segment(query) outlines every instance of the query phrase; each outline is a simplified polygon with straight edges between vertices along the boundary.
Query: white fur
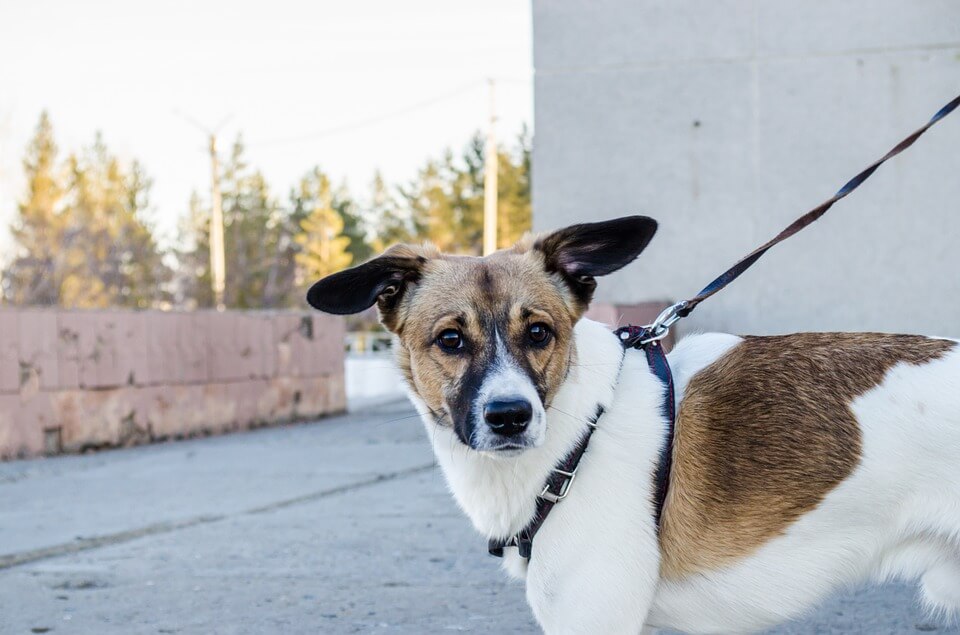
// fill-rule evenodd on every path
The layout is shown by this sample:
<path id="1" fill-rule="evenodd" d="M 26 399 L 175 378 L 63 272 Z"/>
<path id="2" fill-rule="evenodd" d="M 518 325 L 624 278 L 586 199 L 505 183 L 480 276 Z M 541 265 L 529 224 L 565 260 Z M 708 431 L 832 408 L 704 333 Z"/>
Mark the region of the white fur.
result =
<path id="1" fill-rule="evenodd" d="M 863 432 L 863 455 L 859 466 L 814 509 L 751 555 L 727 567 L 669 583 L 658 578 L 659 555 L 653 517 L 652 477 L 667 425 L 659 411 L 664 388 L 650 372 L 642 353 L 630 351 L 621 363 L 621 347 L 605 326 L 584 319 L 576 327 L 578 361 L 546 414 L 546 434 L 541 445 L 507 460 L 469 450 L 446 427 L 435 426 L 425 405 L 413 393 L 453 495 L 478 530 L 487 537 L 506 537 L 523 528 L 533 515 L 538 494 L 551 468 L 573 447 L 599 403 L 606 407 L 567 499 L 556 505 L 535 539 L 530 565 L 509 548 L 503 564 L 511 574 L 526 577 L 528 602 L 547 633 L 638 633 L 647 625 L 704 633 L 750 632 L 796 617 L 839 588 L 869 581 L 920 578 L 924 602 L 935 611 L 948 612 L 960 609 L 960 347 L 927 365 L 895 365 L 879 385 L 856 400 L 852 407 Z M 741 341 L 734 336 L 711 334 L 685 338 L 670 355 L 679 401 L 690 378 Z"/>

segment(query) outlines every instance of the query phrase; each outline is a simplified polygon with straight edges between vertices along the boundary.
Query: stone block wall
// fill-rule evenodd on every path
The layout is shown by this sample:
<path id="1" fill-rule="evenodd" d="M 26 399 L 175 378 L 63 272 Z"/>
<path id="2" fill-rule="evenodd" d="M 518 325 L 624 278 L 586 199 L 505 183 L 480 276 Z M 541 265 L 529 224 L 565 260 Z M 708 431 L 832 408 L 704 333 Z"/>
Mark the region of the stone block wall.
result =
<path id="1" fill-rule="evenodd" d="M 344 384 L 344 320 L 333 316 L 293 312 L 248 312 L 72 311 L 41 309 L 0 309 L 0 459 L 73 452 L 215 433 L 312 418 L 345 410 L 346 403 Z"/>

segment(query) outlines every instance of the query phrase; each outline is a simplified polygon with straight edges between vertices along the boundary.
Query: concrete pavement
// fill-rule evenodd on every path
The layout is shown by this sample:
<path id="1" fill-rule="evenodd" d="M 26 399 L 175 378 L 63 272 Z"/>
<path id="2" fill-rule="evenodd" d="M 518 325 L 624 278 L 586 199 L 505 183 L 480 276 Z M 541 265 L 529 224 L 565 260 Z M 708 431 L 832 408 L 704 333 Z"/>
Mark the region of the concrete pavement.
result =
<path id="1" fill-rule="evenodd" d="M 270 633 L 433 632 L 535 633 L 520 585 L 507 581 L 452 501 L 435 466 L 421 426 L 405 403 L 396 403 L 314 424 L 80 456 L 0 464 L 0 633 Z M 838 596 L 806 620 L 772 632 L 779 633 L 960 633 L 925 619 L 914 604 L 912 587 L 890 586 Z"/>

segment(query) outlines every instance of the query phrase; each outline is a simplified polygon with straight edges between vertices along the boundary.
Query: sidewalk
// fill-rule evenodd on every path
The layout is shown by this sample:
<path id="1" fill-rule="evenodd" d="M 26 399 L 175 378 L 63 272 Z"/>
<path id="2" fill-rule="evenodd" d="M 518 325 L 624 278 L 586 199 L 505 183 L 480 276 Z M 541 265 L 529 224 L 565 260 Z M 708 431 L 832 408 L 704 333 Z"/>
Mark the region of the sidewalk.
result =
<path id="1" fill-rule="evenodd" d="M 0 633 L 340 633 L 363 632 L 428 633 L 451 631 L 490 633 L 536 633 L 521 586 L 505 579 L 447 493 L 419 423 L 406 403 L 399 402 L 314 424 L 80 456 L 0 464 Z M 835 599 L 809 620 L 775 632 L 782 633 L 958 633 L 925 620 L 913 603 L 913 588 L 889 586 Z"/>

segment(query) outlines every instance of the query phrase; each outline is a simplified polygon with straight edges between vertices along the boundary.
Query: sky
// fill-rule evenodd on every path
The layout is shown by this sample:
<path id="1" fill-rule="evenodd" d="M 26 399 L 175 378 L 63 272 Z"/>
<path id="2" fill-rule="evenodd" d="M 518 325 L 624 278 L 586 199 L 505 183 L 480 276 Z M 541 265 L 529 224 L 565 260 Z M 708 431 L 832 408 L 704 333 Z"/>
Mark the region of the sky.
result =
<path id="1" fill-rule="evenodd" d="M 451 147 L 459 151 L 474 131 L 486 128 L 490 101 L 486 78 L 494 77 L 498 139 L 510 144 L 524 122 L 532 127 L 532 57 L 530 4 L 524 0 L 274 0 L 270 3 L 227 0 L 182 1 L 104 0 L 0 0 L 0 247 L 9 250 L 8 227 L 24 188 L 21 159 L 42 110 L 49 111 L 62 154 L 90 143 L 98 130 L 111 150 L 125 160 L 139 159 L 153 179 L 152 216 L 162 239 L 171 241 L 193 190 L 209 195 L 210 167 L 205 129 L 219 127 L 220 156 L 225 156 L 238 133 L 242 133 L 250 163 L 264 172 L 275 194 L 283 198 L 300 176 L 316 164 L 362 197 L 378 168 L 391 184 L 410 180 L 424 161 Z"/>

